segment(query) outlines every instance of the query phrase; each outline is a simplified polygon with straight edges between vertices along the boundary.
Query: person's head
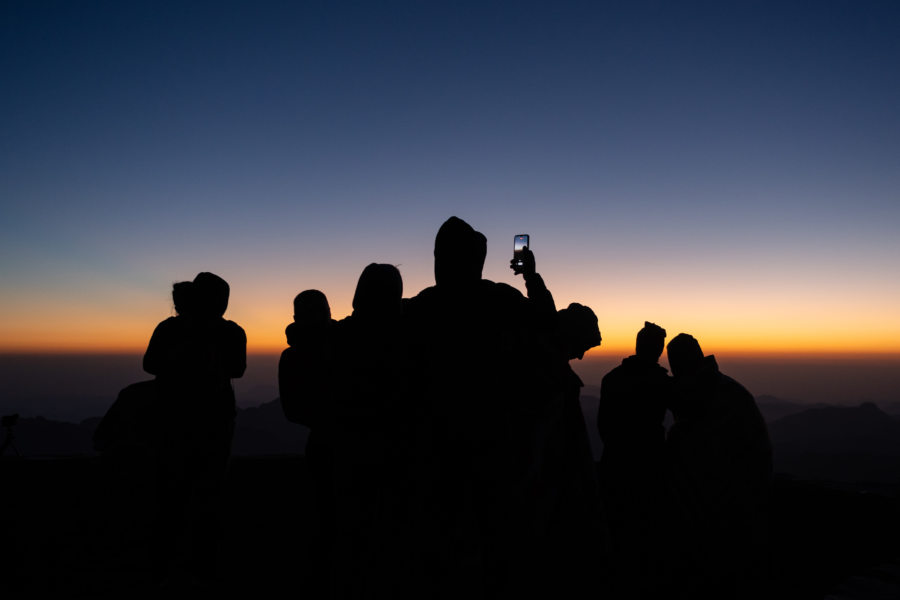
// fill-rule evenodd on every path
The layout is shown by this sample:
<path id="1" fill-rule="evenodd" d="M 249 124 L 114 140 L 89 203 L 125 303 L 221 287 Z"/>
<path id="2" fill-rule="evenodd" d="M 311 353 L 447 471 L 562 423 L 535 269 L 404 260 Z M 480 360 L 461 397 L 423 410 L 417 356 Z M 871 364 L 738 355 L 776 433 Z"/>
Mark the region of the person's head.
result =
<path id="1" fill-rule="evenodd" d="M 642 358 L 655 362 L 658 360 L 664 348 L 666 333 L 664 329 L 653 323 L 645 321 L 644 327 L 638 332 L 636 340 L 636 355 Z"/>
<path id="2" fill-rule="evenodd" d="M 394 265 L 371 263 L 365 267 L 359 278 L 352 304 L 354 311 L 354 315 L 365 317 L 393 318 L 399 316 L 401 309 L 401 302 L 403 290 L 402 283 L 402 278 L 398 269 Z"/>
<path id="3" fill-rule="evenodd" d="M 315 289 L 309 289 L 299 293 L 293 300 L 294 322 L 306 324 L 310 324 L 324 323 L 331 320 L 331 313 L 329 304 L 327 298 L 323 292 Z"/>
<path id="4" fill-rule="evenodd" d="M 697 372 L 702 367 L 704 355 L 701 348 L 697 340 L 690 335 L 681 333 L 671 340 L 667 347 L 667 355 L 670 368 L 674 377 L 688 376 Z"/>
<path id="5" fill-rule="evenodd" d="M 192 282 L 188 281 L 173 283 L 172 296 L 174 308 L 177 314 L 181 316 L 188 316 L 193 314 L 195 309 L 194 287 Z"/>
<path id="6" fill-rule="evenodd" d="M 559 324 L 567 359 L 582 359 L 586 351 L 600 344 L 602 340 L 598 325 L 598 320 L 595 314 L 589 307 L 576 303 L 572 303 L 566 308 L 558 311 Z"/>
<path id="7" fill-rule="evenodd" d="M 485 236 L 457 217 L 453 216 L 443 223 L 438 232 L 435 239 L 434 256 L 434 265 L 435 281 L 437 285 L 465 285 L 479 281 L 482 276 L 482 272 L 487 250 L 487 242 Z"/>
<path id="8" fill-rule="evenodd" d="M 207 317 L 221 317 L 227 309 L 230 291 L 230 287 L 226 281 L 213 273 L 202 272 L 197 275 L 193 281 L 196 301 L 196 309 L 198 314 Z"/>

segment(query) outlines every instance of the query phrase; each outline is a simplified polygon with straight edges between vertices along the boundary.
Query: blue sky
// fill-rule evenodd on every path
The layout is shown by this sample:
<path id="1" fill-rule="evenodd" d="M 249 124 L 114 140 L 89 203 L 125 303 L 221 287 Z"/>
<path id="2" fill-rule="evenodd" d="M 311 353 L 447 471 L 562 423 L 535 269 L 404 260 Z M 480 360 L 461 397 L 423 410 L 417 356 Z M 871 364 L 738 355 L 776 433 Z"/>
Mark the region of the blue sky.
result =
<path id="1" fill-rule="evenodd" d="M 156 322 L 170 313 L 169 286 L 204 269 L 220 273 L 233 284 L 231 317 L 246 326 L 252 348 L 276 347 L 295 292 L 313 286 L 327 292 L 338 317 L 347 313 L 357 275 L 368 262 L 399 263 L 409 296 L 430 283 L 432 237 L 442 221 L 455 213 L 487 234 L 490 248 L 485 276 L 516 284 L 506 267 L 514 233 L 530 233 L 540 268 L 561 304 L 579 300 L 594 307 L 611 346 L 627 346 L 646 317 L 728 348 L 898 350 L 900 291 L 896 266 L 900 212 L 900 5 L 893 2 L 355 2 L 37 2 L 2 3 L 3 132 L 0 142 L 0 335 L 7 349 L 140 348 Z"/>

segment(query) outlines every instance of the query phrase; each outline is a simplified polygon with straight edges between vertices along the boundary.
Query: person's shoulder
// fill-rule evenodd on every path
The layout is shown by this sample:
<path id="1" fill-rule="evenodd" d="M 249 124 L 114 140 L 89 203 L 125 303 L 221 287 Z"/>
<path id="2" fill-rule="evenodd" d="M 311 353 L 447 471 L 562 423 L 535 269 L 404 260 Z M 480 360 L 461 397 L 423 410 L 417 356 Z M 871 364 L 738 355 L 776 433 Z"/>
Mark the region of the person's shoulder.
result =
<path id="1" fill-rule="evenodd" d="M 233 329 L 243 331 L 243 328 L 235 322 L 230 320 L 225 320 L 226 326 Z"/>
<path id="2" fill-rule="evenodd" d="M 355 329 L 358 325 L 358 318 L 351 314 L 339 320 L 334 321 L 330 326 L 330 331 L 333 336 L 342 336 Z"/>
<path id="3" fill-rule="evenodd" d="M 640 358 L 635 355 L 633 355 L 622 360 L 621 364 L 614 369 L 625 376 L 647 379 L 651 379 L 661 375 L 667 375 L 668 371 L 657 363 Z"/>
<path id="4" fill-rule="evenodd" d="M 615 395 L 622 389 L 626 381 L 632 378 L 628 368 L 625 364 L 620 364 L 608 371 L 601 379 L 601 391 L 605 392 L 607 396 L 611 393 Z"/>
<path id="5" fill-rule="evenodd" d="M 508 284 L 496 282 L 490 280 L 482 279 L 479 287 L 480 297 L 490 304 L 500 307 L 520 306 L 523 310 L 527 305 L 527 298 L 522 292 Z"/>
<path id="6" fill-rule="evenodd" d="M 183 317 L 172 316 L 158 323 L 154 330 L 153 335 L 155 337 L 166 337 L 172 335 L 181 335 L 186 326 Z"/>
<path id="7" fill-rule="evenodd" d="M 491 280 L 482 279 L 481 282 L 482 289 L 495 294 L 500 294 L 522 298 L 524 299 L 525 297 L 520 290 L 506 283 L 500 282 L 495 282 Z"/>
<path id="8" fill-rule="evenodd" d="M 279 366 L 280 366 L 294 359 L 298 353 L 297 349 L 293 347 L 289 346 L 281 352 L 279 362 Z"/>
<path id="9" fill-rule="evenodd" d="M 241 336 L 246 337 L 244 329 L 234 321 L 228 320 L 223 319 L 222 325 L 228 332 L 232 334 Z"/>
<path id="10" fill-rule="evenodd" d="M 414 317 L 431 305 L 436 301 L 439 292 L 435 286 L 430 286 L 422 290 L 413 297 L 402 299 L 402 310 L 404 315 Z"/>
<path id="11" fill-rule="evenodd" d="M 751 392 L 735 379 L 725 374 L 719 373 L 720 383 L 719 392 L 720 396 L 728 399 L 728 404 L 736 410 L 746 413 L 754 413 L 758 414 L 759 410 L 754 397 Z"/>
<path id="12" fill-rule="evenodd" d="M 437 286 L 430 286 L 423 289 L 417 294 L 411 298 L 405 299 L 405 305 L 416 304 L 425 301 L 435 296 L 438 292 Z"/>
<path id="13" fill-rule="evenodd" d="M 166 329 L 176 327 L 182 324 L 184 320 L 184 317 L 176 316 L 171 316 L 158 323 L 156 329 Z"/>
<path id="14" fill-rule="evenodd" d="M 625 369 L 625 364 L 623 363 L 613 368 L 609 371 L 602 377 L 601 381 L 609 381 L 614 380 L 620 377 Z"/>
<path id="15" fill-rule="evenodd" d="M 729 389 L 732 393 L 753 399 L 752 395 L 743 385 L 733 378 L 721 372 L 719 374 L 720 380 L 722 385 Z"/>
<path id="16" fill-rule="evenodd" d="M 355 347 L 361 336 L 366 336 L 367 324 L 357 316 L 351 314 L 333 323 L 330 328 L 327 340 L 332 347 L 340 351 L 346 350 Z M 320 337 L 320 341 L 325 341 L 326 338 Z"/>

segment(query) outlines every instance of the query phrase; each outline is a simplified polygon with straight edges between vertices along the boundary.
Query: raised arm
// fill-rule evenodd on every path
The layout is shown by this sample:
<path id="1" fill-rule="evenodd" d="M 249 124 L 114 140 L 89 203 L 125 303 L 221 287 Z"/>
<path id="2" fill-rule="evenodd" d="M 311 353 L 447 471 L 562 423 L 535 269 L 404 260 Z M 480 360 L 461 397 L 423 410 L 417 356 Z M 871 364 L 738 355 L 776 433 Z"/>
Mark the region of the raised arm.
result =
<path id="1" fill-rule="evenodd" d="M 519 259 L 515 258 L 510 261 L 510 268 L 517 274 L 523 275 L 528 297 L 538 314 L 555 314 L 556 310 L 554 300 L 543 279 L 540 274 L 536 272 L 536 262 L 533 252 L 525 247 L 521 252 L 520 258 L 523 265 L 518 265 Z"/>

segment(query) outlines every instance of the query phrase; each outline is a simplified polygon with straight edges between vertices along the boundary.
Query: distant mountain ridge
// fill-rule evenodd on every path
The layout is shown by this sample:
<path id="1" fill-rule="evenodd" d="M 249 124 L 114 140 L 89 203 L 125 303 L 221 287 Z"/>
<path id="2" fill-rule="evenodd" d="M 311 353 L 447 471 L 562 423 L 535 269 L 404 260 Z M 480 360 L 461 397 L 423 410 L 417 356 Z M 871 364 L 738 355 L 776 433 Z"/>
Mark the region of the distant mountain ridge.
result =
<path id="1" fill-rule="evenodd" d="M 79 456 L 93 454 L 92 439 L 93 432 L 100 420 L 96 418 L 87 419 L 78 424 L 74 423 L 49 420 L 42 417 L 20 418 L 12 429 L 13 437 L 12 443 L 5 450 L 3 457 L 15 456 L 18 452 L 21 456 L 30 457 L 55 456 Z M 0 435 L 6 441 L 7 431 L 3 431 Z"/>
<path id="2" fill-rule="evenodd" d="M 776 471 L 800 478 L 852 482 L 868 481 L 900 483 L 900 416 L 889 414 L 871 402 L 856 406 L 805 405 L 762 395 L 756 402 L 768 424 L 773 445 Z M 238 409 L 232 454 L 239 456 L 288 455 L 303 454 L 309 429 L 286 421 L 277 398 L 256 407 Z M 15 448 L 25 457 L 93 455 L 92 435 L 101 418 L 95 417 L 77 423 L 59 422 L 38 417 L 20 419 L 13 431 Z M 581 400 L 582 411 L 595 460 L 602 456 L 602 443 L 595 425 L 599 397 L 593 394 L 583 394 Z M 15 455 L 11 446 L 5 456 Z"/>
<path id="3" fill-rule="evenodd" d="M 279 400 L 275 399 L 255 407 L 238 409 L 232 451 L 235 455 L 260 455 L 303 454 L 309 432 L 308 428 L 286 421 Z M 19 418 L 13 429 L 13 444 L 6 450 L 4 457 L 15 456 L 17 451 L 23 457 L 83 456 L 96 454 L 93 447 L 93 434 L 103 417 L 91 417 L 78 423 L 50 420 L 43 417 Z M 0 435 L 0 439 L 5 439 L 6 434 L 4 430 Z"/>
<path id="4" fill-rule="evenodd" d="M 762 395 L 756 397 L 756 402 L 760 411 L 767 423 L 771 423 L 789 415 L 799 413 L 812 408 L 817 408 L 827 406 L 825 403 L 805 404 L 788 400 L 784 400 L 771 395 Z"/>
<path id="5" fill-rule="evenodd" d="M 235 434 L 232 449 L 234 455 L 259 455 L 304 454 L 309 428 L 286 421 L 279 398 L 255 407 L 239 409 L 236 420 Z"/>
<path id="6" fill-rule="evenodd" d="M 769 425 L 772 441 L 784 450 L 816 451 L 843 454 L 900 454 L 900 421 L 881 410 L 873 403 L 867 402 L 854 407 L 819 406 L 786 416 Z"/>
<path id="7" fill-rule="evenodd" d="M 781 418 L 769 425 L 774 451 L 776 470 L 802 478 L 854 482 L 870 481 L 900 484 L 900 419 L 888 414 L 871 402 L 854 407 L 820 406 Z"/>

